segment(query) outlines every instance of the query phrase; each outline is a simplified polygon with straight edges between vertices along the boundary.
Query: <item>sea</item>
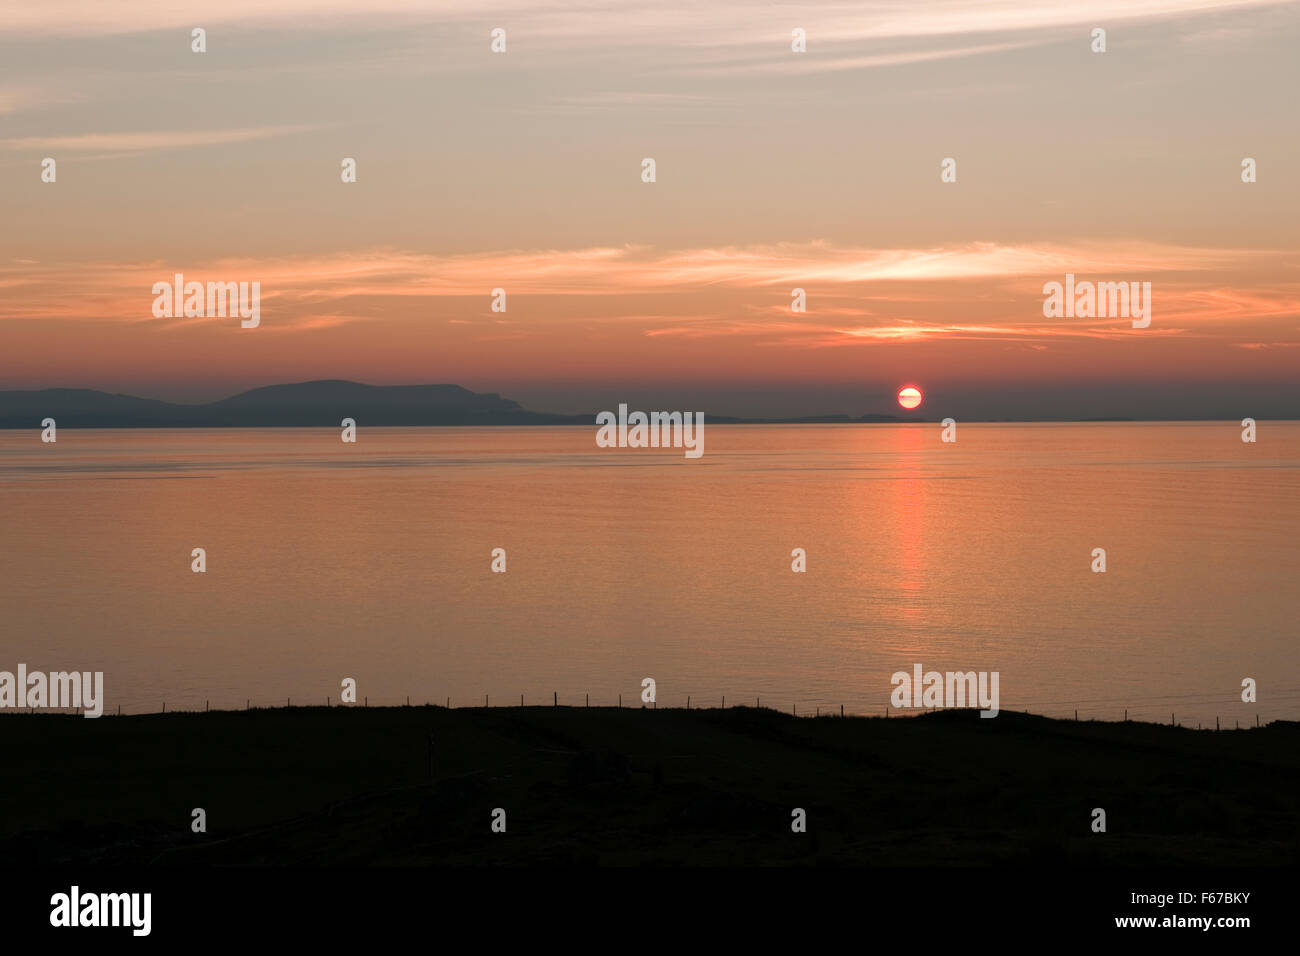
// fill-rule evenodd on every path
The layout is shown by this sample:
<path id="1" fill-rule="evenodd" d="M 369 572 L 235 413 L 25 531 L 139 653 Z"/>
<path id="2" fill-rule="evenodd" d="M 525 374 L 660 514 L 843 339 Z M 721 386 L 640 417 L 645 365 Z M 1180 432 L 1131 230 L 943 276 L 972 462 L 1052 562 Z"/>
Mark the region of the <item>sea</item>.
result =
<path id="1" fill-rule="evenodd" d="M 351 444 L 334 428 L 58 430 L 56 443 L 42 443 L 40 429 L 0 431 L 0 670 L 104 672 L 105 714 L 333 704 L 354 681 L 357 706 L 764 706 L 802 715 L 908 716 L 919 711 L 891 706 L 899 672 L 997 672 L 1000 709 L 1087 720 L 1151 720 L 1207 729 L 1300 717 L 1300 423 L 1260 421 L 1255 442 L 1243 442 L 1240 422 L 961 423 L 948 443 L 937 424 L 706 425 L 702 457 L 689 459 L 680 448 L 600 448 L 593 427 L 359 428 Z"/>

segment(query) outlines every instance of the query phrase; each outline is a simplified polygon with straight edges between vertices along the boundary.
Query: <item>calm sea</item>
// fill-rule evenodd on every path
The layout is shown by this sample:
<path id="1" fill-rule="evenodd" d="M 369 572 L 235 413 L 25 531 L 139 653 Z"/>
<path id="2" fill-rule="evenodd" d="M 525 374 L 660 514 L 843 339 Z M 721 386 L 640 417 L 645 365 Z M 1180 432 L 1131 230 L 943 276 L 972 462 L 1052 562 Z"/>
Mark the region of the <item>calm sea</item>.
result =
<path id="1" fill-rule="evenodd" d="M 356 444 L 341 443 L 338 429 L 182 430 L 60 430 L 57 444 L 41 444 L 38 430 L 0 432 L 0 670 L 103 670 L 108 711 L 148 711 L 336 701 L 345 676 L 374 704 L 435 702 L 463 706 L 536 704 L 637 703 L 643 677 L 654 677 L 660 706 L 755 703 L 787 710 L 884 714 L 895 670 L 998 670 L 1002 708 L 1114 720 L 1129 716 L 1188 724 L 1300 718 L 1300 423 L 1261 422 L 1257 444 L 1243 444 L 1237 423 L 1223 423 L 961 424 L 956 444 L 941 443 L 939 425 L 706 426 L 704 457 L 688 461 L 680 450 L 598 449 L 592 428 L 364 428 Z M 1258 705 L 1240 702 L 1241 681 L 1258 681 Z M 206 549 L 207 573 L 191 572 L 191 550 Z M 792 549 L 807 551 L 807 573 L 792 573 Z M 1105 548 L 1107 572 L 1092 573 L 1093 548 Z M 491 572 L 494 548 L 506 550 L 506 574 Z"/>

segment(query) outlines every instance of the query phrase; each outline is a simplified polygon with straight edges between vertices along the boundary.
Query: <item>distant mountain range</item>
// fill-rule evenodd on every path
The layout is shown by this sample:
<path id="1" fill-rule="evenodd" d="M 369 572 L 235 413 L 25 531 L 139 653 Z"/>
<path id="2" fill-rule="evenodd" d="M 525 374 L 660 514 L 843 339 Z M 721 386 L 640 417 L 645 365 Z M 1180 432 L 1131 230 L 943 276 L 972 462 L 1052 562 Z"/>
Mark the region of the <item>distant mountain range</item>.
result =
<path id="1" fill-rule="evenodd" d="M 188 405 L 85 389 L 53 389 L 0 392 L 0 428 L 38 428 L 45 417 L 53 418 L 63 428 L 244 427 L 336 426 L 344 417 L 354 418 L 359 425 L 390 426 L 551 425 L 594 424 L 596 411 L 586 415 L 564 415 L 529 411 L 494 393 L 476 393 L 456 385 L 372 386 L 338 379 L 261 387 L 206 404 Z M 742 418 L 704 415 L 710 423 L 851 423 L 903 421 L 892 415 L 867 415 L 857 418 L 844 415 L 813 416 L 794 419 Z"/>

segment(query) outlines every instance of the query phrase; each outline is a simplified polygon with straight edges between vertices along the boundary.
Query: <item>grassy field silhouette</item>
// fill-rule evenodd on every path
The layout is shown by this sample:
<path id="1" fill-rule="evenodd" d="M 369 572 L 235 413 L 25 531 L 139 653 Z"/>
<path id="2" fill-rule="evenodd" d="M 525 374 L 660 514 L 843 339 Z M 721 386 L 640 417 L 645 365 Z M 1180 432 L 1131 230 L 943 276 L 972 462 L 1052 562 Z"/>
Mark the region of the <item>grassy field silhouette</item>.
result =
<path id="1" fill-rule="evenodd" d="M 1151 724 L 1062 721 L 1009 712 L 984 721 L 973 711 L 943 711 L 909 719 L 797 717 L 764 709 L 504 707 L 455 709 L 416 707 L 292 708 L 114 717 L 92 721 L 65 715 L 9 715 L 0 720 L 0 743 L 12 774 L 0 797 L 0 859 L 27 865 L 676 865 L 1246 865 L 1294 863 L 1300 843 L 1300 724 L 1289 722 L 1220 733 Z M 1106 809 L 1108 833 L 1090 832 L 1094 807 Z M 807 810 L 807 833 L 791 833 L 791 811 Z M 191 833 L 191 810 L 206 810 L 207 833 Z M 491 832 L 491 813 L 506 809 L 507 833 Z"/>

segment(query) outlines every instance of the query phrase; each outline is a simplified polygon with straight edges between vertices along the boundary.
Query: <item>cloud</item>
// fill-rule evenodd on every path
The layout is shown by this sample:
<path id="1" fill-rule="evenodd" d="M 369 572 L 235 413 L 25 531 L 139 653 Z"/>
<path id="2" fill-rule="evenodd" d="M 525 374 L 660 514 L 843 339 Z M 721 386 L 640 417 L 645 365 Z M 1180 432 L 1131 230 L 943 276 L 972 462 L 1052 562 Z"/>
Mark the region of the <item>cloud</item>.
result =
<path id="1" fill-rule="evenodd" d="M 289 135 L 316 130 L 323 127 L 310 125 L 291 125 L 286 126 L 215 130 L 92 133 L 64 136 L 37 136 L 0 139 L 0 150 L 25 151 L 98 152 L 98 156 L 84 156 L 80 158 L 107 158 L 119 153 L 141 154 L 147 152 L 243 142 Z"/>
<path id="2" fill-rule="evenodd" d="M 818 41 L 853 42 L 1044 31 L 1074 26 L 1158 20 L 1284 4 L 1289 0 L 1096 0 L 1084 5 L 1075 0 L 911 0 L 906 3 L 864 0 L 816 0 L 796 7 L 753 0 L 662 0 L 656 4 L 633 0 L 552 0 L 543 8 L 531 0 L 500 0 L 486 14 L 480 0 L 302 0 L 113 0 L 45 0 L 0 5 L 0 34 L 94 35 L 182 31 L 192 28 L 281 26 L 287 29 L 355 30 L 358 23 L 370 26 L 417 24 L 462 24 L 486 32 L 490 26 L 505 25 L 518 39 L 545 45 L 644 44 L 719 48 L 783 43 L 787 50 L 792 25 L 809 30 L 810 54 Z"/>
<path id="3" fill-rule="evenodd" d="M 1300 315 L 1300 280 L 1292 252 L 1206 248 L 1128 241 L 1104 243 L 1017 245 L 978 243 L 922 249 L 848 248 L 821 242 L 665 251 L 637 246 L 554 250 L 516 250 L 445 256 L 391 249 L 261 259 L 229 258 L 203 262 L 37 262 L 16 260 L 0 265 L 0 319 L 142 322 L 182 327 L 197 320 L 153 318 L 151 286 L 180 272 L 189 281 L 259 281 L 266 329 L 277 331 L 323 329 L 353 322 L 451 322 L 473 316 L 481 333 L 492 289 L 506 288 L 513 318 L 521 297 L 537 297 L 528 307 L 529 322 L 588 323 L 592 330 L 610 329 L 612 321 L 652 338 L 736 335 L 813 347 L 962 338 L 1002 338 L 1031 341 L 1060 337 L 1111 338 L 1122 324 L 1046 321 L 1042 316 L 1042 284 L 1071 272 L 1098 281 L 1152 281 L 1155 323 L 1144 335 L 1204 335 L 1255 342 L 1284 340 L 1290 330 L 1277 328 L 1278 320 Z M 809 312 L 789 313 L 790 292 L 797 287 L 807 290 Z"/>
<path id="4" fill-rule="evenodd" d="M 35 85 L 25 86 L 0 86 L 0 116 L 27 110 L 33 110 L 79 102 L 85 99 L 81 94 L 57 90 Z"/>
<path id="5" fill-rule="evenodd" d="M 1027 42 L 972 45 L 936 49 L 884 52 L 849 56 L 832 54 L 823 56 L 766 57 L 716 63 L 689 69 L 684 72 L 719 76 L 760 72 L 776 74 L 805 74 L 899 66 L 955 58 L 1005 52 L 1032 46 Z M 836 49 L 843 50 L 843 44 L 837 44 Z"/>

